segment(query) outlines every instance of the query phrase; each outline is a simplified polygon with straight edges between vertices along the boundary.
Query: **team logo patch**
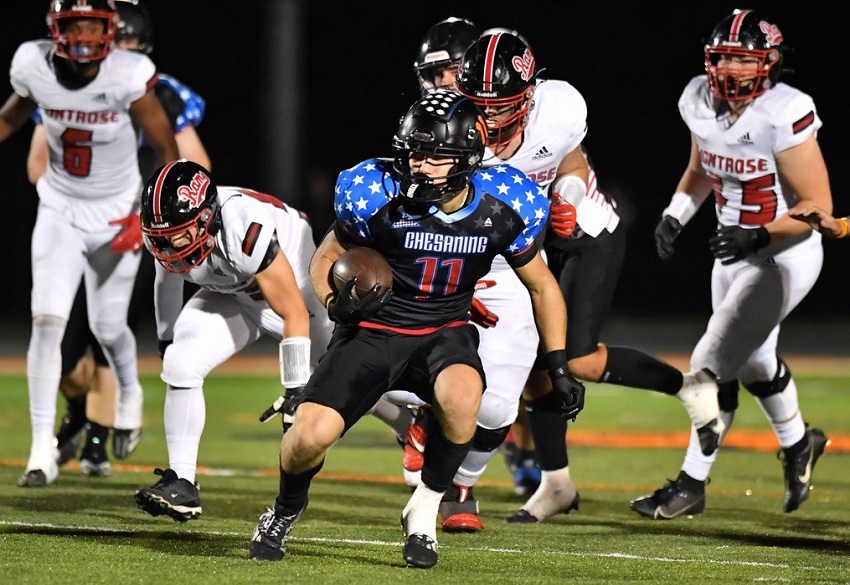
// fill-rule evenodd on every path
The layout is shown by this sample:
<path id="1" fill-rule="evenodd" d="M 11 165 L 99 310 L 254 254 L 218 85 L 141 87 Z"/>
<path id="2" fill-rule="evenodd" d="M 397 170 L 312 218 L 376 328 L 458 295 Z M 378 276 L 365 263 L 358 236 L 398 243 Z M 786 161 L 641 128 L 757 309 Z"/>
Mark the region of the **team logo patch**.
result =
<path id="1" fill-rule="evenodd" d="M 179 199 L 187 201 L 190 209 L 198 208 L 204 200 L 208 188 L 210 184 L 210 178 L 204 173 L 199 171 L 191 178 L 189 185 L 183 185 L 177 188 L 177 195 Z"/>
<path id="2" fill-rule="evenodd" d="M 520 73 L 520 76 L 523 81 L 529 81 L 534 73 L 534 68 L 535 60 L 530 50 L 526 48 L 521 58 L 518 56 L 513 57 L 511 62 L 515 70 Z"/>

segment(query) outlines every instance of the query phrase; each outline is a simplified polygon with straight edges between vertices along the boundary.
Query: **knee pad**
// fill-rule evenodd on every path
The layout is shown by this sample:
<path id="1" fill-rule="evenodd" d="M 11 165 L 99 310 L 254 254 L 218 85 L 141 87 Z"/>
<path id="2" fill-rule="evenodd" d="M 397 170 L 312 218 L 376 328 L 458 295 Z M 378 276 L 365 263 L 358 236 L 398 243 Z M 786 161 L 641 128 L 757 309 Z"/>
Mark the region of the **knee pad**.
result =
<path id="1" fill-rule="evenodd" d="M 491 452 L 498 448 L 504 441 L 510 429 L 510 425 L 497 429 L 486 429 L 478 425 L 472 440 L 472 448 L 478 451 L 487 452 Z"/>
<path id="2" fill-rule="evenodd" d="M 758 398 L 763 398 L 780 393 L 787 387 L 791 378 L 791 374 L 790 370 L 782 359 L 778 357 L 778 372 L 772 380 L 765 382 L 757 382 L 746 385 L 747 390 L 754 396 Z"/>
<path id="3" fill-rule="evenodd" d="M 163 359 L 162 373 L 161 377 L 164 382 L 176 388 L 184 388 L 201 387 L 208 372 L 201 371 L 198 360 L 189 355 L 185 355 L 178 344 L 172 344 Z"/>
<path id="4" fill-rule="evenodd" d="M 733 412 L 737 409 L 739 404 L 738 399 L 739 383 L 737 379 L 718 384 L 718 399 L 720 410 L 726 412 Z"/>

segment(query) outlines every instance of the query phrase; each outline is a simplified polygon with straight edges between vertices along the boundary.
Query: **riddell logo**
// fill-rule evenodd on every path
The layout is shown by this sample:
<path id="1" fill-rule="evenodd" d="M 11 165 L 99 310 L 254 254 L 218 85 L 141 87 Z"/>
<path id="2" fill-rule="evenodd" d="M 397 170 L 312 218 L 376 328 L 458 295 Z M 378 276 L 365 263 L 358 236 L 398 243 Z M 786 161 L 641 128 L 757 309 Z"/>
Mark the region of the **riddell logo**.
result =
<path id="1" fill-rule="evenodd" d="M 533 56 L 529 49 L 526 48 L 522 57 L 516 56 L 512 58 L 512 64 L 515 70 L 520 73 L 520 76 L 523 81 L 528 81 L 532 76 L 534 72 L 534 65 L 535 61 Z"/>
<path id="2" fill-rule="evenodd" d="M 783 36 L 777 25 L 769 23 L 765 21 L 759 21 L 759 28 L 765 35 L 768 42 L 772 45 L 780 44 L 783 40 Z"/>
<path id="3" fill-rule="evenodd" d="M 179 187 L 177 191 L 178 198 L 189 202 L 190 209 L 198 208 L 204 200 L 208 188 L 210 184 L 210 178 L 204 173 L 198 171 L 192 178 L 188 186 L 184 185 Z"/>

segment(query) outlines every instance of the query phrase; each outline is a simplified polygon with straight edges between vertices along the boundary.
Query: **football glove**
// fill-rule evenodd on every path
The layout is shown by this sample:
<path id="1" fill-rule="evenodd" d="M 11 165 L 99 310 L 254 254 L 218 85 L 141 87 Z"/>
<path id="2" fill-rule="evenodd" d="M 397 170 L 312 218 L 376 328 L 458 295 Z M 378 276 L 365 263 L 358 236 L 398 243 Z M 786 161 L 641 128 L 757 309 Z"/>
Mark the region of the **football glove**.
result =
<path id="1" fill-rule="evenodd" d="M 585 391 L 584 385 L 572 376 L 567 364 L 566 350 L 557 350 L 548 353 L 546 357 L 549 369 L 549 373 L 553 386 L 553 391 L 559 395 L 561 402 L 562 418 L 574 421 L 584 407 Z"/>
<path id="2" fill-rule="evenodd" d="M 749 229 L 735 225 L 733 226 L 725 226 L 718 228 L 714 236 L 710 238 L 709 243 L 711 251 L 715 258 L 720 259 L 722 265 L 728 265 L 744 259 L 770 244 L 770 234 L 763 226 L 753 229 Z"/>
<path id="3" fill-rule="evenodd" d="M 279 414 L 281 415 L 282 425 L 284 434 L 292 426 L 296 409 L 303 400 L 303 387 L 289 388 L 269 407 L 260 415 L 259 421 L 265 423 L 272 419 Z"/>
<path id="4" fill-rule="evenodd" d="M 474 296 L 473 295 L 470 311 L 470 318 L 473 323 L 475 323 L 484 328 L 490 328 L 496 326 L 500 318 L 495 313 L 491 312 L 481 300 Z"/>
<path id="5" fill-rule="evenodd" d="M 354 287 L 356 283 L 356 276 L 347 281 L 338 294 L 330 296 L 326 304 L 329 318 L 338 323 L 346 325 L 353 325 L 370 318 L 379 312 L 393 296 L 393 289 L 388 289 L 382 292 L 380 284 L 375 284 L 369 292 L 361 300 L 354 295 Z"/>
<path id="6" fill-rule="evenodd" d="M 658 255 L 661 259 L 666 261 L 671 259 L 674 254 L 674 242 L 679 235 L 683 228 L 682 224 L 677 219 L 665 214 L 656 226 L 654 234 Z"/>
<path id="7" fill-rule="evenodd" d="M 558 237 L 567 238 L 573 234 L 576 226 L 576 208 L 570 203 L 562 198 L 560 194 L 555 193 L 552 198 L 550 205 L 550 222 L 553 231 Z"/>
<path id="8" fill-rule="evenodd" d="M 123 218 L 116 219 L 109 222 L 109 226 L 121 226 L 123 229 L 110 241 L 110 246 L 115 254 L 120 255 L 129 252 L 136 252 L 140 250 L 142 246 L 142 235 L 140 217 L 138 213 L 133 213 Z"/>

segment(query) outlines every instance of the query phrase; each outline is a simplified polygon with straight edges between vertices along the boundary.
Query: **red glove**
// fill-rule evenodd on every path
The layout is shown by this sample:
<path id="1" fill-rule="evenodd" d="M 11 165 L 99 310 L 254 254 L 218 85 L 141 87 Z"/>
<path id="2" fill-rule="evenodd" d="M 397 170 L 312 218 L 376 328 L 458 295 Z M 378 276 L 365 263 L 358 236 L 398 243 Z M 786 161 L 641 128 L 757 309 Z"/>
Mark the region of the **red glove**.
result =
<path id="1" fill-rule="evenodd" d="M 572 204 L 562 198 L 559 193 L 553 193 L 550 205 L 550 222 L 553 230 L 558 237 L 565 238 L 569 237 L 574 232 L 576 225 L 576 209 Z"/>
<path id="2" fill-rule="evenodd" d="M 485 306 L 484 303 L 474 296 L 473 295 L 470 313 L 470 317 L 473 323 L 477 324 L 484 328 L 489 328 L 494 327 L 498 323 L 499 317 Z"/>
<path id="3" fill-rule="evenodd" d="M 142 246 L 142 234 L 139 214 L 134 213 L 126 217 L 110 221 L 108 225 L 115 226 L 121 226 L 123 229 L 114 237 L 110 243 L 111 248 L 115 254 L 120 255 L 129 252 L 137 252 Z"/>

